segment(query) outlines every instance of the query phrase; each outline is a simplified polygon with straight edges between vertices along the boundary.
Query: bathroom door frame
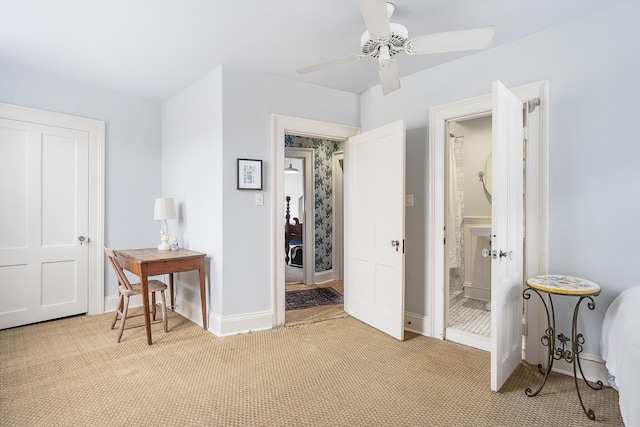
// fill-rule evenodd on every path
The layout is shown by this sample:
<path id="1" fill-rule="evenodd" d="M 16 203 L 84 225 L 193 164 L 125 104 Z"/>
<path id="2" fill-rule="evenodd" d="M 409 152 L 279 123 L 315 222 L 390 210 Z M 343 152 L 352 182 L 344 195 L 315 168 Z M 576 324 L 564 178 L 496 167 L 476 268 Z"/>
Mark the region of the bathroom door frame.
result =
<path id="1" fill-rule="evenodd" d="M 457 343 L 469 346 L 486 351 L 491 351 L 491 337 L 486 337 L 448 327 L 451 302 L 448 297 L 450 291 L 449 256 L 444 255 L 444 278 L 443 291 L 445 295 L 443 309 L 444 323 L 443 338 Z M 445 165 L 444 169 L 445 173 L 444 187 L 445 201 L 445 214 L 450 205 L 449 194 L 449 187 L 451 183 L 449 170 L 451 165 L 447 154 L 451 148 L 451 137 L 445 137 L 445 157 L 444 161 Z M 446 131 L 445 135 L 451 135 L 450 124 L 453 123 L 483 118 L 492 116 L 490 111 L 483 114 L 475 114 L 470 117 L 465 117 L 447 120 L 446 123 Z M 464 217 L 464 223 L 471 222 L 470 226 L 475 227 L 486 224 L 486 216 Z M 488 144 L 491 148 L 491 123 L 489 123 L 489 139 Z M 465 250 L 471 247 L 471 244 L 465 240 Z M 448 251 L 448 246 L 452 242 L 445 242 L 445 251 Z M 467 258 L 465 253 L 465 263 L 470 262 Z M 489 227 L 491 217 L 489 217 Z"/>
<path id="2" fill-rule="evenodd" d="M 444 150 L 447 138 L 447 122 L 456 120 L 479 117 L 492 111 L 492 99 L 490 94 L 431 108 L 429 114 L 429 223 L 428 262 L 429 270 L 428 283 L 430 307 L 429 313 L 431 336 L 440 339 L 444 339 L 446 327 L 444 306 L 446 297 L 443 285 L 445 281 L 444 234 L 444 198 L 445 190 L 444 181 L 445 159 Z M 548 81 L 542 81 L 510 89 L 523 103 L 531 99 L 540 98 L 540 106 L 529 116 L 528 139 L 526 146 L 525 179 L 525 257 L 524 278 L 548 273 L 548 216 Z M 526 320 L 527 330 L 525 359 L 529 363 L 538 364 L 544 359 L 542 348 L 538 345 L 546 324 L 542 305 L 529 300 L 526 306 Z"/>

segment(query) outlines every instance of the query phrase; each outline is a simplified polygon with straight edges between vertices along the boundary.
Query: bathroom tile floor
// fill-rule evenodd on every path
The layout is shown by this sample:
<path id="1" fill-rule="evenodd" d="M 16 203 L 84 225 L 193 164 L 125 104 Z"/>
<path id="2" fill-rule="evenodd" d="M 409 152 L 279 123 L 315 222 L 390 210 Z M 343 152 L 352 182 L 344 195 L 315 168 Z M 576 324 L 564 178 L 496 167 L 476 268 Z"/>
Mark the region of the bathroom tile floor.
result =
<path id="1" fill-rule="evenodd" d="M 466 298 L 462 298 L 450 305 L 449 312 L 449 327 L 471 333 L 487 337 L 490 337 L 491 329 L 491 312 L 486 309 L 487 302 Z"/>

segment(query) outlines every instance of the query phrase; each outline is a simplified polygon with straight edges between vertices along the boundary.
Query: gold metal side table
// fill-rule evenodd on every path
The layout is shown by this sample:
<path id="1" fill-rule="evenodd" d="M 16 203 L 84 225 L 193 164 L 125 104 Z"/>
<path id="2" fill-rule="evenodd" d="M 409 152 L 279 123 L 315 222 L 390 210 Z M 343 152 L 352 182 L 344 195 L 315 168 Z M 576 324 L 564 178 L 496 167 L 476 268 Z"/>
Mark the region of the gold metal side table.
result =
<path id="1" fill-rule="evenodd" d="M 577 374 L 577 370 L 579 370 L 583 380 L 592 390 L 599 390 L 603 388 L 603 381 L 597 381 L 597 386 L 592 386 L 586 379 L 581 366 L 579 355 L 582 351 L 582 347 L 585 341 L 583 334 L 577 332 L 577 323 L 579 308 L 583 300 L 588 299 L 588 309 L 594 310 L 595 306 L 594 298 L 600 294 L 601 290 L 600 286 L 593 282 L 575 277 L 559 275 L 545 275 L 529 278 L 526 283 L 527 287 L 523 290 L 523 299 L 529 300 L 532 292 L 539 296 L 545 308 L 547 319 L 548 327 L 541 339 L 542 344 L 548 348 L 548 358 L 546 370 L 538 363 L 538 369 L 544 376 L 542 383 L 534 393 L 530 388 L 525 389 L 525 394 L 530 397 L 536 396 L 544 387 L 555 360 L 561 359 L 573 364 L 573 376 L 577 394 L 581 405 L 584 412 L 589 419 L 595 420 L 595 414 L 593 410 L 585 407 L 580 393 Z M 571 338 L 561 333 L 556 336 L 555 317 L 552 295 L 570 296 L 579 298 L 575 306 L 572 322 Z M 543 293 L 548 295 L 549 306 L 542 294 Z"/>

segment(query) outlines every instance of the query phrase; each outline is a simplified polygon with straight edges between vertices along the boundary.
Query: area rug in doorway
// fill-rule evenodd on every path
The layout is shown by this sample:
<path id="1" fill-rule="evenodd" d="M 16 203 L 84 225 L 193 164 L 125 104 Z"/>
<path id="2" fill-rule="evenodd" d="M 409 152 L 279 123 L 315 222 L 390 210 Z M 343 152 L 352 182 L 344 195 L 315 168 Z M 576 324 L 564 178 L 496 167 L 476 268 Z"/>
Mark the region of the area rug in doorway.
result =
<path id="1" fill-rule="evenodd" d="M 326 287 L 324 288 L 320 288 L 303 290 L 289 291 L 285 293 L 285 310 L 294 310 L 326 305 L 335 305 L 344 303 L 344 299 L 342 295 L 332 288 Z"/>

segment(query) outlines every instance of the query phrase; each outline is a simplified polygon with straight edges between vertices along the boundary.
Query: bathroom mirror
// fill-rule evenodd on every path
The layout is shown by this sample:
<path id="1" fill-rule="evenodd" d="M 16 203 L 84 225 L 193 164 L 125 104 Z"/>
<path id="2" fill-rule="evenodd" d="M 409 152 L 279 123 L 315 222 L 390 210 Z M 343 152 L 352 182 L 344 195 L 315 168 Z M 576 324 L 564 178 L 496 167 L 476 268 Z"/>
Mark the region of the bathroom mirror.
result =
<path id="1" fill-rule="evenodd" d="M 482 183 L 485 195 L 490 204 L 492 201 L 492 154 L 489 154 L 485 162 L 484 170 L 478 173 L 479 179 Z"/>
<path id="2" fill-rule="evenodd" d="M 490 153 L 486 160 L 485 164 L 484 173 L 485 171 L 484 181 L 484 185 L 486 190 L 491 196 L 492 192 L 492 153 Z"/>

